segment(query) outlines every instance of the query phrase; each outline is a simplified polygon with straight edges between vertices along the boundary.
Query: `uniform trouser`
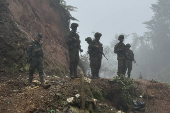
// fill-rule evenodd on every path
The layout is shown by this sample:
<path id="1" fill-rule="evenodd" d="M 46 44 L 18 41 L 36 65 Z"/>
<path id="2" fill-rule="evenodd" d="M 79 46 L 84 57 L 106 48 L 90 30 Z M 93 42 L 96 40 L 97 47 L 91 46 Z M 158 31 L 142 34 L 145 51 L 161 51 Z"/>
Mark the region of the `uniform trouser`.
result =
<path id="1" fill-rule="evenodd" d="M 125 75 L 126 71 L 126 63 L 125 59 L 118 59 L 118 68 L 117 75 L 120 76 L 121 74 Z"/>
<path id="2" fill-rule="evenodd" d="M 73 74 L 76 78 L 77 76 L 77 68 L 79 60 L 79 50 L 77 49 L 71 49 L 73 50 L 69 50 L 70 66 L 69 65 L 70 69 L 70 76 L 73 76 Z"/>
<path id="3" fill-rule="evenodd" d="M 33 74 L 34 74 L 36 68 L 38 70 L 41 84 L 44 84 L 43 76 L 44 74 L 43 70 L 44 68 L 43 67 L 42 58 L 32 58 L 32 61 L 30 62 L 29 73 L 29 83 L 32 83 L 33 78 Z"/>
<path id="4" fill-rule="evenodd" d="M 99 57 L 92 57 L 90 58 L 90 62 L 91 72 L 93 77 L 99 77 L 99 72 L 101 65 L 101 58 Z"/>
<path id="5" fill-rule="evenodd" d="M 131 75 L 132 65 L 132 61 L 130 60 L 126 60 L 126 72 L 128 70 L 127 74 L 128 76 L 129 79 Z"/>

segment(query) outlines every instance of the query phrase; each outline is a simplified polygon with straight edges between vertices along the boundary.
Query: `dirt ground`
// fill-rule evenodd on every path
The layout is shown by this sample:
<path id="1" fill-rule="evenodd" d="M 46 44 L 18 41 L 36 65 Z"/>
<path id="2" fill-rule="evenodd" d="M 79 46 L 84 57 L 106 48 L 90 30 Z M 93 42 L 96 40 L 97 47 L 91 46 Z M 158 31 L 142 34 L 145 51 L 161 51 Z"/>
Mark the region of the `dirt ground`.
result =
<path id="1" fill-rule="evenodd" d="M 45 77 L 47 83 L 51 85 L 52 86 L 48 89 L 44 89 L 38 85 L 39 83 L 38 81 L 39 79 L 38 75 L 34 75 L 34 82 L 35 86 L 33 87 L 29 87 L 27 83 L 28 79 L 28 75 L 26 74 L 16 74 L 12 75 L 0 73 L 0 113 L 50 113 L 50 110 L 54 110 L 59 113 L 64 111 L 64 109 L 66 109 L 68 105 L 67 98 L 72 97 L 76 94 L 80 94 L 80 79 L 71 79 L 68 77 L 60 78 L 56 76 L 54 76 L 48 77 L 50 76 Z M 135 80 L 136 87 L 141 91 L 142 98 L 146 103 L 145 113 L 168 113 L 170 110 L 170 89 L 167 84 L 154 81 L 144 80 Z M 110 90 L 111 86 L 109 84 L 109 80 L 107 79 L 97 79 L 92 81 L 90 84 L 86 82 L 86 86 L 90 85 L 94 88 L 101 90 L 103 89 Z M 105 108 L 109 109 L 111 110 L 107 113 L 114 113 L 118 110 L 113 106 L 114 104 L 108 100 L 104 100 L 106 101 L 100 102 L 100 105 L 104 105 L 106 107 L 104 108 L 99 108 L 101 109 L 105 109 Z M 136 111 L 129 111 L 132 113 L 139 113 Z"/>

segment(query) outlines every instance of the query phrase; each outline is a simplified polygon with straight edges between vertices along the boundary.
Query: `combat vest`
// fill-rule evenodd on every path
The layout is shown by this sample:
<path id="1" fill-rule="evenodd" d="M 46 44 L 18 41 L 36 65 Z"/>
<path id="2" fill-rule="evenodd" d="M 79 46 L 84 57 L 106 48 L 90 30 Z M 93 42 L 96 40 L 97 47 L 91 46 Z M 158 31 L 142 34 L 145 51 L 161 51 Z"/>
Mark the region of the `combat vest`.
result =
<path id="1" fill-rule="evenodd" d="M 117 60 L 124 59 L 125 59 L 125 44 L 124 43 L 120 43 L 120 42 L 116 44 L 114 48 L 114 53 L 118 54 L 117 55 Z"/>
<path id="2" fill-rule="evenodd" d="M 128 60 L 132 60 L 133 62 L 134 58 L 134 55 L 132 50 L 128 49 L 126 51 L 126 59 Z"/>
<path id="3" fill-rule="evenodd" d="M 34 41 L 31 43 L 33 43 L 32 46 L 32 57 L 34 58 L 38 58 L 43 57 L 43 53 L 42 44 L 38 42 Z"/>
<path id="4" fill-rule="evenodd" d="M 66 43 L 69 47 L 70 51 L 72 49 L 80 49 L 80 44 L 79 35 L 76 33 L 72 33 L 74 32 L 70 31 L 67 36 L 66 39 Z M 73 38 L 74 36 L 76 39 L 75 41 Z"/>
<path id="5" fill-rule="evenodd" d="M 102 58 L 103 49 L 103 45 L 99 42 L 98 42 L 95 40 L 93 40 L 92 43 L 93 46 L 97 46 L 98 44 L 99 48 L 94 47 L 91 49 L 91 53 L 92 57 L 97 57 L 95 56 Z"/>

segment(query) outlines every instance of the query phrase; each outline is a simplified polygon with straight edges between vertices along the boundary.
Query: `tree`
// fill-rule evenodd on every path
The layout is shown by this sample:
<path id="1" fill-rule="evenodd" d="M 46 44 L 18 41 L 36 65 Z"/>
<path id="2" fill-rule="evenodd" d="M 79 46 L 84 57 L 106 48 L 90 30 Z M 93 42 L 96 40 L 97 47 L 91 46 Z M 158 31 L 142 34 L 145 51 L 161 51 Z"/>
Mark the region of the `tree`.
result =
<path id="1" fill-rule="evenodd" d="M 144 23 L 148 29 L 148 33 L 147 31 L 143 36 L 136 36 L 138 35 L 134 34 L 133 46 L 137 49 L 135 49 L 135 53 L 136 57 L 139 62 L 139 65 L 141 69 L 144 73 L 143 76 L 144 78 L 149 76 L 155 79 L 160 79 L 164 81 L 166 81 L 168 77 L 163 75 L 167 75 L 170 65 L 170 56 L 170 50 L 169 52 L 170 44 L 170 1 L 168 0 L 158 0 L 157 4 L 152 4 L 151 10 L 152 9 L 154 13 L 154 15 L 150 21 L 144 22 Z M 163 80 L 161 76 L 165 76 Z M 165 70 L 166 68 L 166 72 Z"/>

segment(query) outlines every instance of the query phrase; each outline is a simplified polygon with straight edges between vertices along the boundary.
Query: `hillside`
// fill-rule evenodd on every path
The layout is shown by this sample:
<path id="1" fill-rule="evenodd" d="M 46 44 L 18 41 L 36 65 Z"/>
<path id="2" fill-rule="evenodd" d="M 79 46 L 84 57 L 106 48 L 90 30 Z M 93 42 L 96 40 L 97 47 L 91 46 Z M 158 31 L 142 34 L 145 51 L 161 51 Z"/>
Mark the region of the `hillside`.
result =
<path id="1" fill-rule="evenodd" d="M 69 60 L 67 48 L 65 44 L 65 36 L 69 30 L 70 19 L 68 11 L 62 7 L 59 0 L 0 0 L 0 113 L 72 113 L 122 113 L 126 112 L 131 113 L 137 113 L 141 112 L 146 113 L 168 113 L 170 110 L 170 88 L 168 84 L 159 82 L 152 80 L 136 79 L 132 79 L 116 77 L 113 79 L 107 79 L 103 78 L 97 79 L 84 78 L 84 89 L 82 90 L 80 79 L 71 79 L 67 76 L 68 74 Z M 44 59 L 44 67 L 46 75 L 45 77 L 45 84 L 52 86 L 44 90 L 41 86 L 39 81 L 39 77 L 35 72 L 34 77 L 33 86 L 28 86 L 28 69 L 29 65 L 27 62 L 27 56 L 26 52 L 29 41 L 33 40 L 38 32 L 43 33 L 43 47 L 45 56 Z M 134 101 L 146 102 L 146 106 L 140 111 L 135 110 Z M 85 102 L 85 112 L 81 108 L 81 96 Z M 78 76 L 83 75 L 80 68 Z M 85 92 L 85 96 L 82 96 L 82 91 Z"/>
<path id="2" fill-rule="evenodd" d="M 28 70 L 26 50 L 28 45 L 29 41 L 34 39 L 37 33 L 41 32 L 43 35 L 43 47 L 45 55 L 45 60 L 44 64 L 46 72 L 50 72 L 54 74 L 58 74 L 63 75 L 68 71 L 68 52 L 65 45 L 65 36 L 69 30 L 69 19 L 66 14 L 67 12 L 60 5 L 59 0 L 28 0 L 0 0 L 1 9 L 0 12 L 1 17 L 0 20 L 0 57 L 0 62 L 2 62 L 0 65 L 0 71 L 17 73 L 15 72 L 24 72 Z"/>

